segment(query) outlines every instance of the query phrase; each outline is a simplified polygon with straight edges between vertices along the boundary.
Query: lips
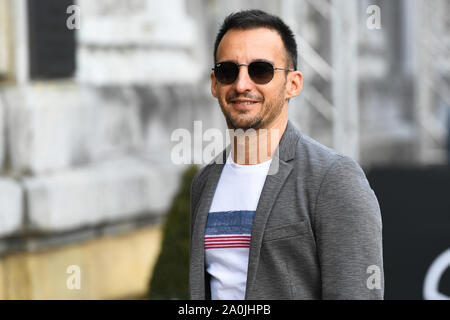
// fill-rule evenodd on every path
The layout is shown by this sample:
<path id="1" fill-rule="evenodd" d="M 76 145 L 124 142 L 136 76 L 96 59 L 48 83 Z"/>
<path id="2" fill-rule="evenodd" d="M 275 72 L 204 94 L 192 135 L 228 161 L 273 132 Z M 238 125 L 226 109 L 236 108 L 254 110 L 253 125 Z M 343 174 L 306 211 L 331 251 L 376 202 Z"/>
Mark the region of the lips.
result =
<path id="1" fill-rule="evenodd" d="M 258 103 L 262 101 L 250 99 L 231 99 L 228 101 L 232 104 L 242 106 L 250 106 Z"/>
<path id="2" fill-rule="evenodd" d="M 231 103 L 235 104 L 244 105 L 249 105 L 258 103 L 260 101 L 232 101 Z"/>
<path id="3" fill-rule="evenodd" d="M 250 110 L 254 108 L 259 102 L 260 101 L 238 100 L 234 100 L 230 101 L 232 105 L 235 110 L 244 111 Z"/>

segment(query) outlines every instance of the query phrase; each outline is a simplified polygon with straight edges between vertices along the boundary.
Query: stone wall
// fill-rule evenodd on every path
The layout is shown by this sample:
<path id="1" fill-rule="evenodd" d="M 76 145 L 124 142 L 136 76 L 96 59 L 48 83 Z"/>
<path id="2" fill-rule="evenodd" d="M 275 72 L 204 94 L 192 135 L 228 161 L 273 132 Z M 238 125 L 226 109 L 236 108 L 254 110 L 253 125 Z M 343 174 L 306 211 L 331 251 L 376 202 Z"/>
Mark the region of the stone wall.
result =
<path id="1" fill-rule="evenodd" d="M 153 226 L 147 226 L 133 231 L 117 233 L 113 235 L 97 236 L 87 241 L 73 241 L 69 244 L 41 250 L 35 250 L 26 252 L 22 251 L 7 255 L 0 258 L 0 300 L 7 299 L 50 299 L 54 300 L 65 299 L 120 299 L 127 298 L 140 299 L 145 298 L 148 287 L 148 281 L 157 258 L 162 234 L 160 228 Z M 80 277 L 79 286 L 71 289 L 67 284 L 73 274 L 71 270 L 72 265 L 78 267 Z"/>
<path id="2" fill-rule="evenodd" d="M 194 120 L 202 120 L 214 127 L 224 127 L 219 108 L 213 107 L 207 83 L 201 80 L 209 76 L 208 68 L 198 59 L 196 23 L 187 14 L 184 0 L 158 2 L 146 0 L 122 1 L 103 0 L 94 2 L 81 0 L 77 2 L 81 9 L 81 27 L 77 34 L 77 70 L 74 78 L 48 81 L 36 79 L 19 86 L 12 82 L 0 86 L 0 298 L 12 299 L 97 298 L 118 298 L 145 294 L 151 270 L 159 251 L 160 240 L 160 225 L 178 187 L 184 165 L 175 165 L 170 157 L 174 142 L 170 140 L 173 130 L 180 128 L 193 129 Z M 72 292 L 65 287 L 66 267 L 73 263 L 82 269 L 84 285 L 80 292 Z"/>
<path id="3" fill-rule="evenodd" d="M 33 84 L 25 88 L 6 88 L 2 90 L 5 112 L 7 165 L 2 186 L 8 205 L 8 213 L 1 209 L 0 216 L 9 223 L 0 225 L 1 235 L 23 232 L 23 225 L 26 221 L 26 231 L 59 232 L 102 223 L 118 221 L 144 215 L 160 215 L 166 210 L 178 185 L 179 175 L 184 167 L 175 165 L 170 158 L 171 147 L 175 144 L 170 139 L 172 131 L 177 128 L 185 128 L 191 131 L 194 120 L 202 120 L 209 124 L 219 124 L 221 115 L 218 108 L 213 108 L 204 90 L 193 85 L 146 87 L 86 87 L 71 83 Z"/>

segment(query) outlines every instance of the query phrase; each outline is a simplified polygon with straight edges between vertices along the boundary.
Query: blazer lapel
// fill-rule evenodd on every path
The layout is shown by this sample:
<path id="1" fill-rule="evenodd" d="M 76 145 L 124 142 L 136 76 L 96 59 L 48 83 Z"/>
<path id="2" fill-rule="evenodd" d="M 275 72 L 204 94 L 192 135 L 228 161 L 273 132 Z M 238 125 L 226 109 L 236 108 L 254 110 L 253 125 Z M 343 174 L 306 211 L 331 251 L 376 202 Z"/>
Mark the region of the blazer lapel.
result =
<path id="1" fill-rule="evenodd" d="M 260 251 L 265 227 L 274 203 L 285 181 L 292 170 L 292 166 L 281 160 L 279 162 L 279 168 L 277 174 L 267 176 L 264 187 L 263 187 L 258 205 L 255 213 L 251 235 L 251 239 L 249 255 L 246 290 L 246 299 L 249 299 L 248 294 L 253 291 L 251 289 L 253 285 L 255 278 L 260 255 Z"/>
<path id="2" fill-rule="evenodd" d="M 259 261 L 260 253 L 265 227 L 273 206 L 281 189 L 293 168 L 293 166 L 287 162 L 295 157 L 295 146 L 300 136 L 299 132 L 295 128 L 289 120 L 274 156 L 263 188 L 260 197 L 254 218 L 251 236 L 247 277 L 246 292 L 245 299 L 251 299 L 252 288 L 256 278 L 256 274 Z"/>

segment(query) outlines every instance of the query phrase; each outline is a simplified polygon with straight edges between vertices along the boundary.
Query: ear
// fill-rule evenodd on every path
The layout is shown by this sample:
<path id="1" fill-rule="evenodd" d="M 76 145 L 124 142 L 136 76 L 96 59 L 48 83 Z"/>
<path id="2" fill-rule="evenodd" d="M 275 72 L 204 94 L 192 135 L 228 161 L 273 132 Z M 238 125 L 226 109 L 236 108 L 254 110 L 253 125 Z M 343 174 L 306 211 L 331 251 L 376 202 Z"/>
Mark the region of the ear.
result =
<path id="1" fill-rule="evenodd" d="M 291 71 L 293 72 L 289 72 L 287 79 L 286 88 L 286 98 L 291 98 L 297 96 L 302 91 L 303 85 L 303 76 L 301 72 L 299 71 Z"/>
<path id="2" fill-rule="evenodd" d="M 213 97 L 217 98 L 218 97 L 217 84 L 217 80 L 215 78 L 214 72 L 211 72 L 210 76 L 211 80 L 211 92 L 213 96 Z"/>

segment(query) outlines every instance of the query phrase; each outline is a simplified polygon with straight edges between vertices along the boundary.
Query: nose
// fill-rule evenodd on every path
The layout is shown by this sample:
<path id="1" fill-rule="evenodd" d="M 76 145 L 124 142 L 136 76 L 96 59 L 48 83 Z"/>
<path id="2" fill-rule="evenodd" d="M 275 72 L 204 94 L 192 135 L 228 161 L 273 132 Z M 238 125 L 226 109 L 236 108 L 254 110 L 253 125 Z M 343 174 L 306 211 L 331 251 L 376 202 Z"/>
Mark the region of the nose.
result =
<path id="1" fill-rule="evenodd" d="M 239 73 L 237 78 L 235 82 L 234 83 L 236 92 L 243 93 L 251 90 L 254 84 L 250 77 L 248 73 L 248 66 L 246 65 L 240 65 L 239 68 Z"/>

